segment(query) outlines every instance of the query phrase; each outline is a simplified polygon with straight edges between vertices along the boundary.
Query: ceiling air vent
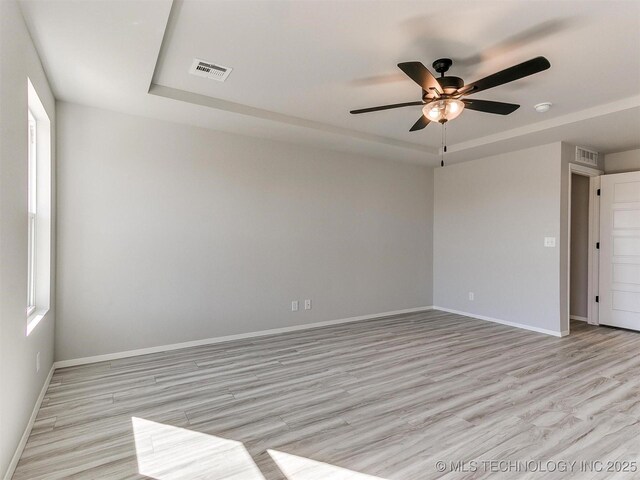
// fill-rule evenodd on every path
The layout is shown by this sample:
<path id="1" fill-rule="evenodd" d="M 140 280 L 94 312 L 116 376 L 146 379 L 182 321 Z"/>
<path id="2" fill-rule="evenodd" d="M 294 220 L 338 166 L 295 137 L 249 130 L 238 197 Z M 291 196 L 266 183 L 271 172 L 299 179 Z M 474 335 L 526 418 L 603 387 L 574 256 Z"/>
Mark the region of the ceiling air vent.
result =
<path id="1" fill-rule="evenodd" d="M 227 78 L 232 70 L 232 68 L 223 66 L 195 58 L 191 67 L 189 73 L 199 76 L 224 82 Z"/>
<path id="2" fill-rule="evenodd" d="M 576 156 L 575 161 L 579 163 L 586 164 L 591 166 L 598 167 L 598 152 L 581 147 L 577 146 L 576 149 Z"/>

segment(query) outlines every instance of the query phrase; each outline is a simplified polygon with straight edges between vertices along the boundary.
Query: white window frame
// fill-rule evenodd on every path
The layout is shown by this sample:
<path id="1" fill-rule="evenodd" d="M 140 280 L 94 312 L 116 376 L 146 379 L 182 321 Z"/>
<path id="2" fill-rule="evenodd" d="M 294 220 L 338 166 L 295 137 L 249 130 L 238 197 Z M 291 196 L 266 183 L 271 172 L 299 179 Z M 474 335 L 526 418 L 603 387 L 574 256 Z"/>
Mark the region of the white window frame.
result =
<path id="1" fill-rule="evenodd" d="M 52 136 L 50 119 L 31 81 L 27 78 L 28 96 L 28 148 L 27 157 L 28 176 L 27 227 L 26 238 L 28 249 L 27 253 L 26 332 L 27 337 L 47 315 L 50 309 L 52 269 L 52 227 L 53 223 L 52 150 Z"/>
<path id="2" fill-rule="evenodd" d="M 27 317 L 29 317 L 36 311 L 36 281 L 37 259 L 36 251 L 37 217 L 37 123 L 31 109 L 28 109 L 28 261 L 27 284 Z"/>

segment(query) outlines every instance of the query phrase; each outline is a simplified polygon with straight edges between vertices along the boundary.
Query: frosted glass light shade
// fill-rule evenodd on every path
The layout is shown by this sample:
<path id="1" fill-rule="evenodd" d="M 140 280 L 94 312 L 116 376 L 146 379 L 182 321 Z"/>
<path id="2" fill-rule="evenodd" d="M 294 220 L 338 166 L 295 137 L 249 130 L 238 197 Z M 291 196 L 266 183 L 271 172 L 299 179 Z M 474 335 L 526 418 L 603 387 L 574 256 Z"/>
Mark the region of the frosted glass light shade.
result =
<path id="1" fill-rule="evenodd" d="M 464 104 L 462 101 L 455 99 L 444 99 L 440 100 L 436 100 L 427 104 L 423 108 L 423 113 L 430 121 L 443 123 L 456 118 L 464 110 Z"/>

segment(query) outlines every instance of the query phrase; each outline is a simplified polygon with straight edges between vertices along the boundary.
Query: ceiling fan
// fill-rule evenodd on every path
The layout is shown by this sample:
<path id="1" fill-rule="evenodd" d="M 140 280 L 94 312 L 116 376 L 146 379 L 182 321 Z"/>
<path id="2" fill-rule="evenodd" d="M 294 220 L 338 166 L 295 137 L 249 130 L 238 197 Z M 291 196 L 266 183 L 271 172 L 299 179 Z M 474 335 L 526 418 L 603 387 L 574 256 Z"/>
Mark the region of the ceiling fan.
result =
<path id="1" fill-rule="evenodd" d="M 407 62 L 399 63 L 398 67 L 410 78 L 422 88 L 422 101 L 409 102 L 352 110 L 350 114 L 358 114 L 417 105 L 423 105 L 423 114 L 411 128 L 410 131 L 422 130 L 431 122 L 445 123 L 457 117 L 466 108 L 491 114 L 507 115 L 518 109 L 521 105 L 492 101 L 467 99 L 466 96 L 491 88 L 514 81 L 550 68 L 550 63 L 545 57 L 539 56 L 466 85 L 462 79 L 458 77 L 445 75 L 453 63 L 452 59 L 444 58 L 436 60 L 432 65 L 436 72 L 441 74 L 440 78 L 436 78 L 421 62 Z"/>

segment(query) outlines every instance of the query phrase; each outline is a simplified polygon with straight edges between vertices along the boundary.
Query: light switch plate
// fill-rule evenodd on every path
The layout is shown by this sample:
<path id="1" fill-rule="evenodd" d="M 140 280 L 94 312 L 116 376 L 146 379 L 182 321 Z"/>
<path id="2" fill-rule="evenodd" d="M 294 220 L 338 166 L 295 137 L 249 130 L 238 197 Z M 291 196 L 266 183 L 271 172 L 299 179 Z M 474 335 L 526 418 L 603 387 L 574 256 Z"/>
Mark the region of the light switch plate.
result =
<path id="1" fill-rule="evenodd" d="M 554 237 L 544 237 L 544 246 L 547 247 L 555 247 L 556 245 L 556 238 Z"/>

